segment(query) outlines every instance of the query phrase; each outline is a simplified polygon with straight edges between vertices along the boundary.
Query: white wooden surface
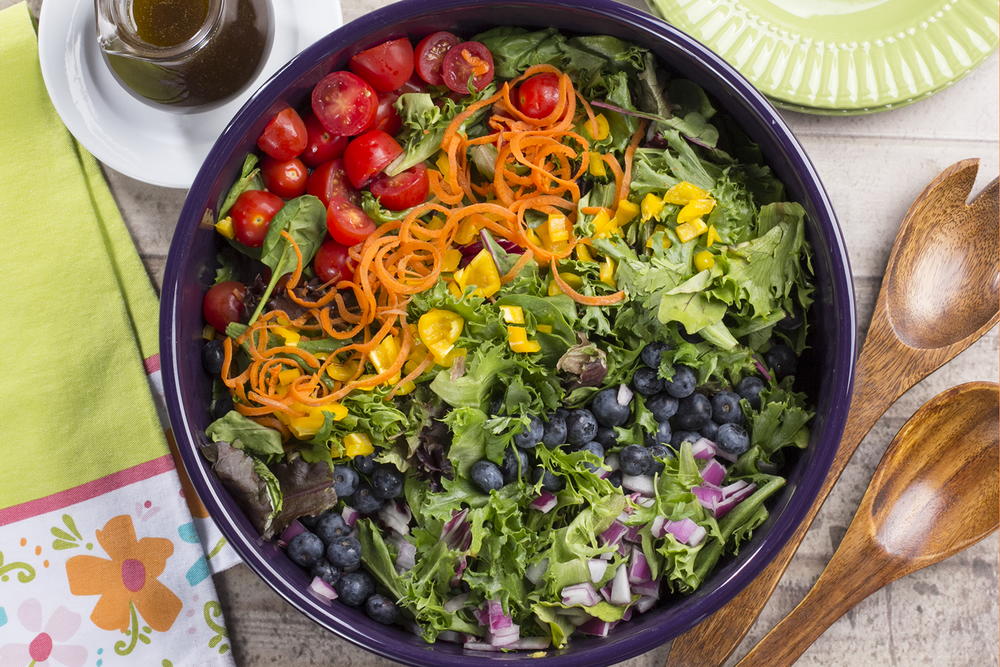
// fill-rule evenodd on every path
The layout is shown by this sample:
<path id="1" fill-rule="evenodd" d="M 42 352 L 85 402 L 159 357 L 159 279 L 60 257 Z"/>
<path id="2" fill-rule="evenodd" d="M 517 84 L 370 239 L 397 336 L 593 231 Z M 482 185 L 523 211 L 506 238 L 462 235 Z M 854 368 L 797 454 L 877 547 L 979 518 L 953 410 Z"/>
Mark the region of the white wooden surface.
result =
<path id="1" fill-rule="evenodd" d="M 836 207 L 849 247 L 857 296 L 860 334 L 865 332 L 897 225 L 913 198 L 945 167 L 962 158 L 982 158 L 978 189 L 998 174 L 998 60 L 996 54 L 960 83 L 930 99 L 904 109 L 867 117 L 833 118 L 785 114 L 818 169 Z M 799 665 L 997 665 L 997 535 L 953 558 L 880 590 L 835 624 L 801 659 Z M 739 650 L 741 655 L 798 601 L 818 575 L 838 543 L 889 440 L 919 405 L 940 391 L 969 380 L 997 380 L 997 330 L 906 394 L 885 416 L 866 439 L 830 497 L 758 623 Z M 217 577 L 236 658 L 240 665 L 342 665 L 372 667 L 391 664 L 321 630 L 292 609 L 242 565 Z M 159 285 L 173 228 L 185 192 L 151 187 L 106 169 L 109 182 L 152 278 Z M 344 0 L 345 21 L 388 3 L 381 0 Z M 662 665 L 667 647 L 621 664 L 637 667 Z M 0 8 L 13 4 L 12 0 L 0 0 Z"/>

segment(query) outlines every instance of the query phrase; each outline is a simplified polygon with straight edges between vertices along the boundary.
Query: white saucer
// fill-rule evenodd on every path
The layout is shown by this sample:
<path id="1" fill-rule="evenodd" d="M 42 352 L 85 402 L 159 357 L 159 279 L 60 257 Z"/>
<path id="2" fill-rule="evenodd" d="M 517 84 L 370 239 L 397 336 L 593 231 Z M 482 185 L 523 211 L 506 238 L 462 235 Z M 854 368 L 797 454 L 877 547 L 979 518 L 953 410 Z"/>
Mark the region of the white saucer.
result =
<path id="1" fill-rule="evenodd" d="M 118 83 L 105 63 L 97 43 L 93 0 L 63 0 L 42 3 L 39 21 L 39 55 L 42 74 L 53 105 L 72 134 L 92 154 L 109 167 L 135 179 L 164 187 L 188 188 L 214 142 L 239 108 L 277 69 L 306 47 L 342 24 L 340 0 L 274 0 L 274 36 L 271 50 L 260 75 L 241 96 L 226 105 L 200 113 L 182 114 L 159 110 L 136 99 Z"/>

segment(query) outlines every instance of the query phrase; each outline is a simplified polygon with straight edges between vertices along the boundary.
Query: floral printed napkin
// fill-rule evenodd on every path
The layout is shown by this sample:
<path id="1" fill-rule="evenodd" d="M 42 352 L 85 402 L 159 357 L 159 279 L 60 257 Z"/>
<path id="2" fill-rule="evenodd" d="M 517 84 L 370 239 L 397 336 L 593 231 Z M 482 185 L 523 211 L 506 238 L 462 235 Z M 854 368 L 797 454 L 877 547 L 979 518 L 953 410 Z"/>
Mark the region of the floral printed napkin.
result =
<path id="1" fill-rule="evenodd" d="M 208 516 L 171 453 L 172 439 L 161 416 L 156 296 L 95 160 L 75 143 L 50 105 L 39 71 L 36 38 L 24 4 L 0 11 L 0 88 L 4 93 L 5 119 L 0 125 L 0 231 L 4 239 L 4 255 L 0 262 L 0 409 L 0 666 L 81 665 L 232 665 L 231 649 L 211 574 L 238 561 Z"/>

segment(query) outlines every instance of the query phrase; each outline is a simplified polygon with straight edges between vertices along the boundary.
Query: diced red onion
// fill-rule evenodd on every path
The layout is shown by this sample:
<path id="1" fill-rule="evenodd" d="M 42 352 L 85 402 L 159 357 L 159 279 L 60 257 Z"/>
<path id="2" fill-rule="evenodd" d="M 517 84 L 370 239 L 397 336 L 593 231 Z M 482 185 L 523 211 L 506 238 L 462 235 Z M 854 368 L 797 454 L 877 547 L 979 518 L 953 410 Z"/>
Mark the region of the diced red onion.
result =
<path id="1" fill-rule="evenodd" d="M 306 528 L 296 519 L 290 522 L 280 535 L 277 542 L 279 546 L 283 547 L 290 543 L 293 538 L 302 533 L 306 532 Z"/>
<path id="2" fill-rule="evenodd" d="M 537 498 L 536 498 L 529 504 L 532 508 L 543 513 L 547 513 L 556 507 L 558 499 L 554 494 L 546 490 L 542 490 Z"/>
<path id="3" fill-rule="evenodd" d="M 660 594 L 659 589 L 659 582 L 653 581 L 649 581 L 631 585 L 631 593 L 638 595 L 658 599 Z"/>
<path id="4" fill-rule="evenodd" d="M 703 460 L 710 459 L 715 456 L 716 450 L 715 443 L 706 438 L 700 438 L 692 444 L 692 454 L 695 459 Z"/>
<path id="5" fill-rule="evenodd" d="M 636 611 L 641 614 L 647 612 L 655 606 L 657 602 L 657 598 L 649 597 L 642 597 L 636 602 L 635 607 Z"/>
<path id="6" fill-rule="evenodd" d="M 611 602 L 611 597 L 613 586 L 613 579 L 610 581 L 601 588 L 600 592 L 602 596 L 606 601 Z"/>
<path id="7" fill-rule="evenodd" d="M 464 643 L 469 640 L 465 634 L 450 630 L 439 632 L 437 639 L 443 641 L 453 643 Z"/>
<path id="8" fill-rule="evenodd" d="M 521 638 L 514 642 L 504 646 L 504 648 L 522 650 L 543 650 L 550 647 L 551 641 L 549 637 L 539 637 L 527 637 Z"/>
<path id="9" fill-rule="evenodd" d="M 496 633 L 488 633 L 487 638 L 492 645 L 508 648 L 520 639 L 519 625 L 513 623 L 510 627 Z"/>
<path id="10" fill-rule="evenodd" d="M 610 454 L 605 457 L 604 463 L 610 470 L 614 471 L 619 469 L 619 459 L 617 454 Z"/>
<path id="11" fill-rule="evenodd" d="M 600 554 L 599 554 L 598 558 L 604 560 L 608 561 L 611 560 L 614 556 L 614 552 L 604 552 Z"/>
<path id="12" fill-rule="evenodd" d="M 616 623 L 607 622 L 594 618 L 581 625 L 576 629 L 583 634 L 599 637 L 607 637 L 611 630 L 615 627 Z"/>
<path id="13" fill-rule="evenodd" d="M 469 597 L 469 593 L 464 593 L 448 599 L 443 605 L 443 608 L 446 612 L 453 613 L 463 608 L 466 604 Z"/>
<path id="14" fill-rule="evenodd" d="M 605 545 L 615 545 L 619 544 L 627 533 L 628 529 L 625 525 L 615 520 L 605 531 L 601 533 L 600 538 Z"/>
<path id="15" fill-rule="evenodd" d="M 350 527 L 354 527 L 360 515 L 358 511 L 351 507 L 345 505 L 342 511 L 342 517 L 347 525 Z"/>
<path id="16" fill-rule="evenodd" d="M 463 644 L 463 648 L 469 650 L 494 652 L 498 652 L 502 650 L 502 648 L 491 644 L 479 641 L 467 641 Z"/>
<path id="17" fill-rule="evenodd" d="M 526 578 L 535 586 L 539 585 L 542 580 L 544 573 L 548 566 L 548 559 L 546 558 L 527 567 L 525 573 Z"/>
<path id="18" fill-rule="evenodd" d="M 411 517 L 410 510 L 403 505 L 394 502 L 390 503 L 385 503 L 378 513 L 379 519 L 390 529 L 401 535 L 405 535 L 409 533 L 409 521 Z"/>
<path id="19" fill-rule="evenodd" d="M 398 546 L 397 551 L 397 556 L 395 562 L 396 567 L 403 571 L 407 571 L 413 568 L 415 564 L 416 548 L 413 544 L 405 540 L 401 540 L 401 542 Z"/>
<path id="20" fill-rule="evenodd" d="M 482 627 L 487 627 L 489 623 L 488 613 L 486 607 L 481 607 L 473 610 L 473 616 Z"/>
<path id="21" fill-rule="evenodd" d="M 600 559 L 592 559 L 588 561 L 588 566 L 590 573 L 591 581 L 596 584 L 604 577 L 608 566 L 608 562 Z"/>
<path id="22" fill-rule="evenodd" d="M 630 517 L 632 512 L 634 512 L 634 508 L 630 513 L 628 505 L 618 516 L 616 520 L 623 523 L 627 521 Z"/>
<path id="23" fill-rule="evenodd" d="M 714 517 L 719 518 L 724 516 L 741 502 L 750 496 L 756 489 L 756 484 L 750 483 L 733 493 L 732 495 L 724 497 L 714 508 Z"/>
<path id="24" fill-rule="evenodd" d="M 705 538 L 706 530 L 687 517 L 678 521 L 668 521 L 665 526 L 665 530 L 674 536 L 680 542 L 692 546 L 697 546 Z"/>
<path id="25" fill-rule="evenodd" d="M 606 479 L 610 477 L 613 471 L 603 468 L 597 469 L 596 475 L 601 479 Z"/>
<path id="26" fill-rule="evenodd" d="M 628 582 L 631 584 L 646 582 L 651 580 L 652 576 L 648 561 L 641 549 L 633 547 L 630 562 L 627 569 L 628 575 Z"/>
<path id="27" fill-rule="evenodd" d="M 645 496 L 650 497 L 655 495 L 655 490 L 652 477 L 647 475 L 640 475 L 636 476 L 628 475 L 622 475 L 622 486 L 627 489 Z"/>
<path id="28" fill-rule="evenodd" d="M 631 547 L 624 542 L 620 542 L 617 546 L 617 553 L 623 556 L 628 556 L 630 552 Z"/>
<path id="29" fill-rule="evenodd" d="M 619 405 L 626 406 L 630 403 L 634 395 L 632 391 L 625 383 L 619 385 L 619 386 L 616 398 Z"/>
<path id="30" fill-rule="evenodd" d="M 562 604 L 569 606 L 580 606 L 589 607 L 597 604 L 600 600 L 597 592 L 589 581 L 580 584 L 576 584 L 563 588 L 560 593 L 562 598 Z"/>
<path id="31" fill-rule="evenodd" d="M 737 456 L 726 451 L 720 447 L 716 447 L 716 456 L 725 460 L 731 463 L 736 463 L 738 459 Z"/>
<path id="32" fill-rule="evenodd" d="M 637 501 L 637 505 L 648 508 L 654 506 L 655 502 L 654 498 L 641 498 Z"/>
<path id="33" fill-rule="evenodd" d="M 624 612 L 622 618 L 622 622 L 627 622 L 631 620 L 633 614 L 634 606 L 630 605 Z"/>
<path id="34" fill-rule="evenodd" d="M 722 500 L 723 497 L 721 489 L 706 485 L 691 488 L 692 492 L 702 506 L 709 510 L 713 510 L 718 502 Z"/>
<path id="35" fill-rule="evenodd" d="M 313 596 L 325 602 L 330 603 L 338 597 L 335 589 L 322 579 L 318 577 L 314 577 L 309 585 L 308 590 Z"/>
<path id="36" fill-rule="evenodd" d="M 730 484 L 721 488 L 723 497 L 728 497 L 733 495 L 737 492 L 746 487 L 749 483 L 745 480 L 738 480 Z"/>
<path id="37" fill-rule="evenodd" d="M 631 590 L 629 585 L 628 568 L 623 564 L 618 567 L 612 582 L 612 588 L 609 600 L 613 605 L 623 606 L 631 603 Z"/>
<path id="38" fill-rule="evenodd" d="M 712 457 L 701 471 L 701 476 L 704 481 L 710 484 L 718 486 L 724 480 L 728 469 Z"/>
<path id="39" fill-rule="evenodd" d="M 628 530 L 624 539 L 630 542 L 636 543 L 641 541 L 641 526 L 635 525 L 627 526 Z"/>

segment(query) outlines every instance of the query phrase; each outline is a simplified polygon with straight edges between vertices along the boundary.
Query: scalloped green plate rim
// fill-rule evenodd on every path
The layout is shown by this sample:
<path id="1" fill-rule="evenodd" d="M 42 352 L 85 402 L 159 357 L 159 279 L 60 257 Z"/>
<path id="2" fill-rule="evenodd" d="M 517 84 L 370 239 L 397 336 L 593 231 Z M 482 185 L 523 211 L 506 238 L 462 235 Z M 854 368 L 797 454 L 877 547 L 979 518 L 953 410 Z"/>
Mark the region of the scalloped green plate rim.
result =
<path id="1" fill-rule="evenodd" d="M 898 108 L 920 100 L 953 84 L 978 65 L 997 47 L 999 29 L 997 0 L 647 0 L 652 9 L 674 25 L 707 45 L 740 71 L 780 107 L 805 113 L 832 115 L 858 115 Z"/>

